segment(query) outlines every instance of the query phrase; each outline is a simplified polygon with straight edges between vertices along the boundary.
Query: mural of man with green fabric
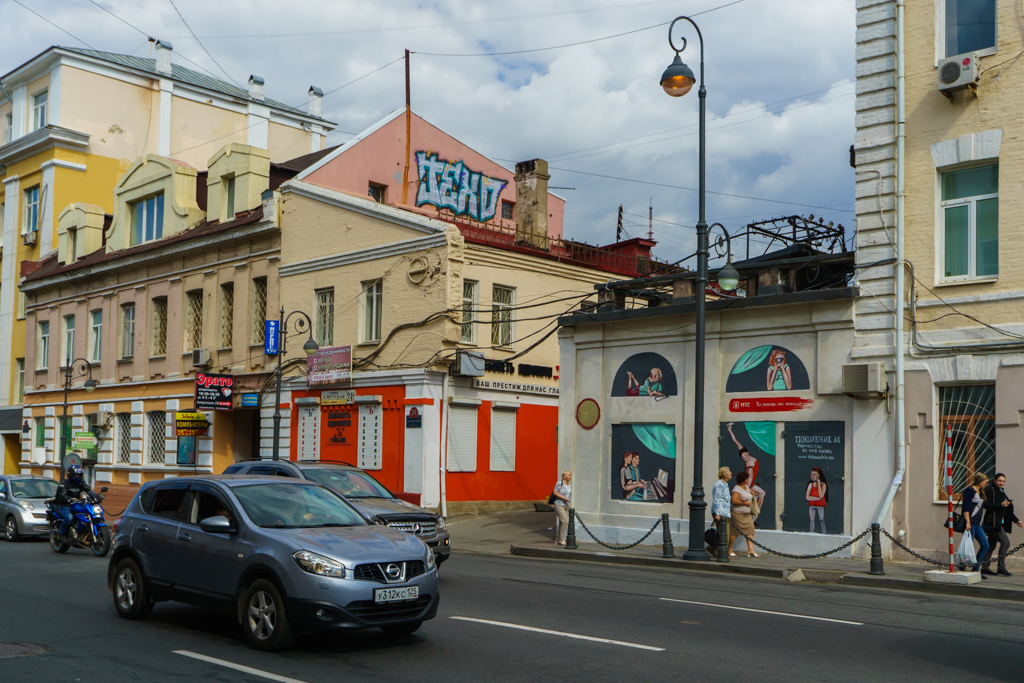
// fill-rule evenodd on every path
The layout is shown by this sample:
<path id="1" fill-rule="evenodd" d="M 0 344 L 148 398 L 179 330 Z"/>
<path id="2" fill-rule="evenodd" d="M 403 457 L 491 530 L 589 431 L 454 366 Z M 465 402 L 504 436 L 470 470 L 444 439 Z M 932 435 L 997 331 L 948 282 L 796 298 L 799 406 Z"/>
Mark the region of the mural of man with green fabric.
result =
<path id="1" fill-rule="evenodd" d="M 675 426 L 666 424 L 621 424 L 612 426 L 612 450 L 611 499 L 637 502 L 670 503 L 674 502 L 676 446 Z"/>

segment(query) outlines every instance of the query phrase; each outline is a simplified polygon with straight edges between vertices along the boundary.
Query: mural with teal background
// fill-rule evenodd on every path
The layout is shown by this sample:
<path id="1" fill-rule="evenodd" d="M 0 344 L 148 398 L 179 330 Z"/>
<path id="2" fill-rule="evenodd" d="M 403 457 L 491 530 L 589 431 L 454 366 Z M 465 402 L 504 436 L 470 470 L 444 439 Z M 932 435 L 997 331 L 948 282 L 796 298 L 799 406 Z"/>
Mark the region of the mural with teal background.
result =
<path id="1" fill-rule="evenodd" d="M 747 483 L 758 498 L 762 513 L 754 520 L 757 528 L 764 529 L 776 529 L 776 422 L 729 422 L 720 424 L 719 448 L 719 467 L 728 466 L 734 475 L 729 483 L 730 491 L 736 484 L 736 474 L 746 470 L 754 481 Z"/>
<path id="2" fill-rule="evenodd" d="M 793 352 L 783 347 L 769 344 L 753 348 L 742 354 L 733 366 L 727 379 L 726 393 L 741 393 L 775 391 L 805 391 L 810 389 L 808 372 L 802 360 Z"/>
<path id="3" fill-rule="evenodd" d="M 674 502 L 676 459 L 676 440 L 675 425 L 658 423 L 612 425 L 611 483 L 611 499 L 635 502 L 670 503 Z"/>

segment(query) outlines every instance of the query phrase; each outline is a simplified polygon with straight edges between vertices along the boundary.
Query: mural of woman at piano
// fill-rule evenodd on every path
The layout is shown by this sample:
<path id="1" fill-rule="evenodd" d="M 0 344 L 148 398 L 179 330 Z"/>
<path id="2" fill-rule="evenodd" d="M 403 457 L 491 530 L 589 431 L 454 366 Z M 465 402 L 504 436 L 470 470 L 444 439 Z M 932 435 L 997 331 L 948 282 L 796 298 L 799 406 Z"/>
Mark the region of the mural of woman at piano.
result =
<path id="1" fill-rule="evenodd" d="M 612 425 L 612 449 L 610 453 L 610 495 L 613 500 L 633 502 L 658 503 L 673 503 L 675 483 L 674 479 L 676 450 L 675 426 L 661 423 L 633 423 Z"/>
<path id="2" fill-rule="evenodd" d="M 639 478 L 639 454 L 627 451 L 623 455 L 623 464 L 619 476 L 620 486 L 622 490 L 624 499 L 631 501 L 641 501 L 645 498 L 643 494 L 647 484 L 647 482 Z"/>
<path id="3" fill-rule="evenodd" d="M 757 479 L 759 467 L 758 459 L 750 454 L 750 452 L 746 447 L 742 445 L 733 432 L 733 423 L 727 423 L 726 426 L 730 436 L 737 448 L 739 457 L 743 460 L 745 470 L 750 478 L 747 484 L 757 498 L 759 507 L 763 505 L 766 494 L 765 490 L 757 484 Z M 756 521 L 756 516 L 754 516 L 752 521 Z"/>

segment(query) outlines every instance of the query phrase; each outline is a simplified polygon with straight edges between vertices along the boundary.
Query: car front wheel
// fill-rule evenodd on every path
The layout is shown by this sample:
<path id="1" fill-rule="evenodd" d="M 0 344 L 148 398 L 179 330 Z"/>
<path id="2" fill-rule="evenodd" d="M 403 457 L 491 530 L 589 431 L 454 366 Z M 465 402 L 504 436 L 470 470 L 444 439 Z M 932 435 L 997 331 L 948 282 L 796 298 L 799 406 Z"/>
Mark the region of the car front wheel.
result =
<path id="1" fill-rule="evenodd" d="M 113 598 L 116 610 L 121 617 L 131 620 L 138 620 L 146 618 L 152 611 L 154 604 L 146 592 L 141 572 L 137 564 L 130 557 L 120 560 L 115 570 L 115 580 L 113 590 Z"/>
<path id="2" fill-rule="evenodd" d="M 13 516 L 9 516 L 6 521 L 5 528 L 5 537 L 8 542 L 15 542 L 20 539 L 20 535 L 15 518 Z"/>
<path id="3" fill-rule="evenodd" d="M 277 651 L 287 648 L 294 640 L 294 631 L 289 622 L 283 598 L 275 585 L 268 580 L 258 579 L 249 585 L 243 596 L 243 624 L 246 637 L 250 645 L 257 649 L 267 651 Z"/>

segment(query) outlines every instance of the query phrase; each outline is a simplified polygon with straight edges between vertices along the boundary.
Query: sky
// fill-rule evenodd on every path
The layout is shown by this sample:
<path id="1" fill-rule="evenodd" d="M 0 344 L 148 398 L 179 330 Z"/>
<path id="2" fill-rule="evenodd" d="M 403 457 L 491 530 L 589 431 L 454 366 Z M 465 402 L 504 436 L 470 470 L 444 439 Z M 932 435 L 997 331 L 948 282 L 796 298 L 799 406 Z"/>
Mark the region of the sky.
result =
<path id="1" fill-rule="evenodd" d="M 707 221 L 723 223 L 734 235 L 752 221 L 795 214 L 812 215 L 846 225 L 847 238 L 852 238 L 854 172 L 848 164 L 854 133 L 855 0 L 519 0 L 515 3 L 462 0 L 368 2 L 357 0 L 216 0 L 0 0 L 6 40 L 0 42 L 0 73 L 5 73 L 53 45 L 80 46 L 145 57 L 151 55 L 147 35 L 173 43 L 176 63 L 245 85 L 251 73 L 265 77 L 267 96 L 305 109 L 310 84 L 329 91 L 323 102 L 324 117 L 339 124 L 327 143 L 339 144 L 404 104 L 403 50 L 410 49 L 413 111 L 483 154 L 510 168 L 518 161 L 539 158 L 549 161 L 552 191 L 566 198 L 565 236 L 597 245 L 614 242 L 619 204 L 623 206 L 626 235 L 646 236 L 651 205 L 656 258 L 673 262 L 693 253 L 698 209 L 698 89 L 679 99 L 666 96 L 658 81 L 675 54 L 668 44 L 668 25 L 677 15 L 691 15 L 703 34 L 707 98 Z M 700 61 L 699 41 L 690 24 L 678 22 L 672 37 L 688 39 L 681 57 L 697 73 Z M 746 255 L 746 238 L 733 245 L 738 259 Z"/>

